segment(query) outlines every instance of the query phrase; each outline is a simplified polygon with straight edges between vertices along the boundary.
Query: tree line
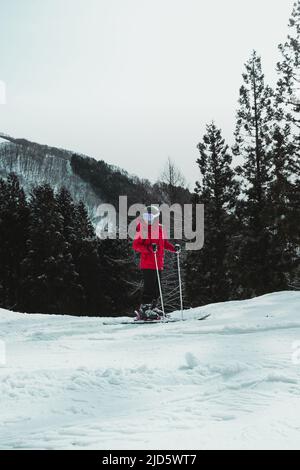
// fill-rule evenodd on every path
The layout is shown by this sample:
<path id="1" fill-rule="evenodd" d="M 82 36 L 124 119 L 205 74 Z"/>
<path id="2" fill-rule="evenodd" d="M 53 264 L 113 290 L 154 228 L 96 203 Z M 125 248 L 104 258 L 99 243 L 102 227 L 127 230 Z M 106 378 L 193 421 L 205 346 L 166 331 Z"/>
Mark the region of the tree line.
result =
<path id="1" fill-rule="evenodd" d="M 6 180 L 0 178 L 0 307 L 23 312 L 59 313 L 83 315 L 114 315 L 129 310 L 135 301 L 133 289 L 129 288 L 137 274 L 127 240 L 100 240 L 96 235 L 83 203 L 75 204 L 67 189 L 63 188 L 56 194 L 48 184 L 34 188 L 27 199 L 16 175 L 10 174 Z"/>
<path id="2" fill-rule="evenodd" d="M 289 24 L 289 34 L 285 43 L 280 45 L 281 59 L 277 65 L 278 80 L 275 88 L 271 88 L 265 81 L 261 59 L 255 50 L 245 66 L 240 94 L 236 121 L 235 144 L 232 148 L 226 143 L 221 131 L 214 122 L 207 126 L 206 133 L 198 146 L 199 156 L 197 161 L 202 177 L 196 185 L 194 201 L 205 204 L 205 244 L 203 250 L 188 255 L 186 265 L 186 276 L 187 296 L 194 305 L 233 299 L 241 299 L 275 291 L 300 288 L 300 246 L 299 242 L 300 210 L 300 0 L 296 1 Z M 241 163 L 233 169 L 233 156 Z"/>

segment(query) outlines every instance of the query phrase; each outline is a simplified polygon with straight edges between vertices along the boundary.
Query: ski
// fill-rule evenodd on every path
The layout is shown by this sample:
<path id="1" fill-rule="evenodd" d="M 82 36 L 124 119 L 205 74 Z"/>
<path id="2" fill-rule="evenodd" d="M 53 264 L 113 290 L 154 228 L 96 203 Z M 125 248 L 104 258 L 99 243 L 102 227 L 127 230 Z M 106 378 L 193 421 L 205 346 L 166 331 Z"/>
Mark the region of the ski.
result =
<path id="1" fill-rule="evenodd" d="M 167 317 L 163 318 L 150 320 L 144 320 L 142 319 L 138 320 L 138 319 L 133 321 L 133 323 L 137 324 L 152 323 L 171 323 L 179 321 L 180 320 L 169 318 L 171 317 Z"/>
<path id="2" fill-rule="evenodd" d="M 150 320 L 138 320 L 132 319 L 134 320 L 125 321 L 117 323 L 110 323 L 106 322 L 102 324 L 106 326 L 125 325 L 135 325 L 148 324 L 167 323 L 173 323 L 181 321 L 180 319 L 164 318 L 166 319 L 161 318 L 161 319 L 154 320 L 156 319 Z"/>
<path id="3" fill-rule="evenodd" d="M 202 321 L 210 317 L 211 315 L 212 314 L 207 314 L 202 317 L 198 318 L 198 321 Z"/>
<path id="4" fill-rule="evenodd" d="M 142 320 L 134 319 L 117 323 L 110 323 L 106 322 L 102 324 L 106 326 L 127 325 L 138 325 L 151 324 L 172 323 L 186 321 L 188 320 L 186 319 L 183 320 L 178 318 L 177 319 L 169 318 L 171 317 L 167 317 L 165 318 L 149 320 Z M 212 314 L 207 314 L 197 319 L 199 321 L 203 321 L 210 317 L 211 315 Z"/>
<path id="5" fill-rule="evenodd" d="M 122 325 L 134 325 L 155 324 L 174 323 L 182 320 L 172 319 L 161 319 L 159 320 L 136 320 L 125 322 L 119 323 Z"/>

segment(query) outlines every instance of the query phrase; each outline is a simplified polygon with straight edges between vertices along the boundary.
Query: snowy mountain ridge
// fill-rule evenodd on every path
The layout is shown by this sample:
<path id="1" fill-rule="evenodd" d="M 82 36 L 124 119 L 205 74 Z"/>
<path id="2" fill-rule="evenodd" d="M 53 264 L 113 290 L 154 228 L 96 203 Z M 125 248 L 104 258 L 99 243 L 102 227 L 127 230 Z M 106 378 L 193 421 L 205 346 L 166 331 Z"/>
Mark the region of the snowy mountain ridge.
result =
<path id="1" fill-rule="evenodd" d="M 72 156 L 72 152 L 66 150 L 39 144 L 23 139 L 16 139 L 0 133 L 0 138 L 5 139 L 7 142 L 0 143 L 0 177 L 6 177 L 10 173 L 15 173 L 19 178 L 21 184 L 28 195 L 34 186 L 48 183 L 55 191 L 64 186 L 68 188 L 72 196 L 78 203 L 82 199 L 87 206 L 92 219 L 94 217 L 98 206 L 102 201 L 95 193 L 88 183 L 84 181 L 73 171 L 71 163 Z"/>
<path id="2" fill-rule="evenodd" d="M 0 337 L 6 348 L 6 363 L 0 366 L 1 419 L 0 428 L 0 449 L 22 448 L 131 449 L 142 448 L 173 449 L 250 448 L 299 448 L 300 436 L 300 387 L 300 292 L 278 292 L 249 300 L 221 303 L 184 311 L 185 322 L 147 325 L 122 325 L 123 318 L 98 318 L 20 314 L 0 310 Z M 209 313 L 210 317 L 203 321 L 197 319 Z M 174 312 L 173 317 L 180 318 L 181 312 Z"/>
<path id="3" fill-rule="evenodd" d="M 104 219 L 100 221 L 97 212 L 98 205 L 104 203 L 117 204 L 121 195 L 126 195 L 135 202 L 139 201 L 142 196 L 151 200 L 151 184 L 147 181 L 128 174 L 125 170 L 88 156 L 72 152 L 72 151 L 36 143 L 23 138 L 15 138 L 0 132 L 0 178 L 6 178 L 9 173 L 15 173 L 26 193 L 29 194 L 33 187 L 47 183 L 56 191 L 65 186 L 69 190 L 74 200 L 78 202 L 82 200 L 86 206 L 94 226 L 101 229 L 108 222 Z"/>

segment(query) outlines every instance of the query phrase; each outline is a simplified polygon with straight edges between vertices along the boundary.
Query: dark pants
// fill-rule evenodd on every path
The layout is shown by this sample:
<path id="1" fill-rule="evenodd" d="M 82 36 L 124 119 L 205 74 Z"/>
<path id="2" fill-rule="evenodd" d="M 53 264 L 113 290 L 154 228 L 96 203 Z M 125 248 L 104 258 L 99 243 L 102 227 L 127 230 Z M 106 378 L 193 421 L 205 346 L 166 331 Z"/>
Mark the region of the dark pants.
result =
<path id="1" fill-rule="evenodd" d="M 156 270 L 147 269 L 143 269 L 145 270 L 142 270 L 143 275 L 144 285 L 142 300 L 142 304 L 147 304 L 156 303 L 159 296 L 159 289 Z M 160 277 L 161 279 L 161 272 L 159 272 Z"/>

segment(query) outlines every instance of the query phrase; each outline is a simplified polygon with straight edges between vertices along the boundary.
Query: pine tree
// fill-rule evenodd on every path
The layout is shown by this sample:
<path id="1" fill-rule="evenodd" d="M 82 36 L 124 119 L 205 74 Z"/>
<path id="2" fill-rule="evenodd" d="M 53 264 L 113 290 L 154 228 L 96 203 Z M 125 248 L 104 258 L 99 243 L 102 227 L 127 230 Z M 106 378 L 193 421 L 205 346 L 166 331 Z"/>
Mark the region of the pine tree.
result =
<path id="1" fill-rule="evenodd" d="M 236 141 L 233 153 L 244 161 L 236 170 L 242 181 L 243 196 L 237 203 L 237 208 L 236 212 L 241 224 L 241 236 L 236 238 L 232 248 L 237 262 L 237 270 L 241 274 L 240 281 L 235 288 L 243 298 L 268 292 L 272 287 L 272 273 L 269 261 L 270 239 L 270 234 L 267 228 L 266 215 L 268 191 L 268 186 L 270 182 L 270 170 L 271 166 L 270 151 L 275 114 L 273 104 L 273 98 L 274 94 L 271 88 L 265 84 L 260 56 L 254 51 L 250 59 L 246 64 L 246 70 L 243 76 L 244 83 L 240 89 L 239 109 L 237 115 L 237 123 L 235 135 Z"/>
<path id="2" fill-rule="evenodd" d="M 76 215 L 75 213 L 76 219 L 76 228 L 77 232 L 81 238 L 91 238 L 95 237 L 95 231 L 90 219 L 88 215 L 88 213 L 83 201 L 80 201 L 75 207 Z"/>
<path id="3" fill-rule="evenodd" d="M 277 118 L 279 122 L 281 145 L 288 149 L 285 155 L 284 161 L 286 166 L 285 170 L 287 183 L 289 190 L 284 199 L 286 213 L 283 217 L 282 225 L 284 226 L 286 242 L 285 251 L 288 251 L 290 263 L 287 275 L 289 287 L 300 289 L 300 263 L 299 250 L 300 240 L 299 241 L 300 208 L 300 94 L 300 0 L 297 0 L 294 4 L 292 13 L 289 23 L 289 33 L 285 43 L 278 46 L 282 56 L 277 65 L 277 70 L 279 77 L 276 90 Z M 278 236 L 283 231 L 278 230 Z M 288 133 L 284 130 L 289 129 Z"/>
<path id="4" fill-rule="evenodd" d="M 30 202 L 30 216 L 27 245 L 28 253 L 22 264 L 23 271 L 22 276 L 23 304 L 23 310 L 32 312 L 55 313 L 75 313 L 80 310 L 80 304 L 82 292 L 69 244 L 64 236 L 64 218 L 60 212 L 60 208 L 52 189 L 47 185 L 33 189 Z"/>
<path id="5" fill-rule="evenodd" d="M 136 280 L 139 274 L 136 269 L 133 259 L 133 253 L 129 240 L 112 240 L 106 239 L 99 242 L 99 257 L 101 261 L 101 280 L 104 287 L 104 297 L 105 307 L 110 313 L 117 314 L 126 311 L 131 311 L 133 305 L 137 304 L 138 300 L 137 293 L 134 288 Z"/>
<path id="6" fill-rule="evenodd" d="M 70 193 L 64 186 L 58 193 L 55 197 L 59 210 L 60 215 L 62 216 L 63 232 L 64 239 L 70 244 L 77 238 L 76 227 L 76 208 Z"/>
<path id="7" fill-rule="evenodd" d="M 80 281 L 83 288 L 83 304 L 80 312 L 85 315 L 109 315 L 109 310 L 105 311 L 103 307 L 104 301 L 103 303 L 105 284 L 109 282 L 109 278 L 105 279 L 101 275 L 102 271 L 101 260 L 99 254 L 99 247 L 100 241 L 95 237 L 93 238 L 89 238 L 79 239 L 77 242 L 77 252 L 75 256 L 77 269 L 79 274 Z"/>
<path id="8" fill-rule="evenodd" d="M 283 129 L 277 124 L 274 130 L 272 147 L 270 153 L 270 158 L 272 165 L 270 173 L 271 179 L 268 189 L 268 204 L 265 212 L 266 224 L 270 234 L 269 264 L 272 271 L 272 290 L 285 290 L 289 288 L 291 273 L 296 268 L 295 264 L 299 234 L 299 209 L 293 201 L 297 193 L 295 184 L 293 180 L 292 160 L 294 153 L 294 146 L 291 140 L 291 129 L 290 124 L 286 124 Z"/>
<path id="9" fill-rule="evenodd" d="M 279 49 L 283 58 L 277 63 L 277 69 L 279 76 L 276 95 L 279 113 L 279 117 L 287 121 L 292 125 L 292 129 L 294 136 L 294 143 L 297 150 L 297 157 L 298 163 L 297 167 L 299 172 L 300 138 L 300 95 L 299 91 L 300 87 L 300 0 L 297 0 L 294 5 L 291 17 L 289 21 L 289 34 L 285 43 L 279 45 Z"/>
<path id="10" fill-rule="evenodd" d="M 271 127 L 274 117 L 274 110 L 272 104 L 273 92 L 271 88 L 265 84 L 261 61 L 260 58 L 254 50 L 251 57 L 245 66 L 246 71 L 243 75 L 244 84 L 240 88 L 239 108 L 237 114 L 237 123 L 235 135 L 236 139 L 236 144 L 234 148 L 235 155 L 244 159 L 244 164 L 238 168 L 239 175 L 243 177 L 246 184 L 245 194 L 248 196 L 248 201 L 252 200 L 254 204 L 261 208 L 263 206 L 266 189 L 269 178 L 268 172 L 270 165 L 268 158 L 268 152 L 271 141 Z"/>
<path id="11" fill-rule="evenodd" d="M 68 221 L 68 230 L 69 236 L 67 236 L 70 243 L 70 248 L 83 291 L 81 299 L 81 314 L 88 315 L 98 315 L 102 312 L 101 303 L 101 288 L 100 284 L 101 264 L 98 254 L 98 241 L 96 237 L 94 229 L 88 215 L 87 209 L 82 201 L 75 205 L 67 195 L 68 202 L 65 221 Z M 65 200 L 64 206 L 67 205 Z"/>
<path id="12" fill-rule="evenodd" d="M 201 156 L 197 161 L 202 178 L 201 182 L 196 183 L 195 201 L 205 205 L 205 238 L 203 250 L 188 253 L 186 268 L 186 289 L 188 298 L 196 305 L 226 300 L 230 297 L 230 293 L 232 281 L 228 266 L 227 255 L 233 228 L 233 216 L 232 212 L 238 193 L 238 185 L 234 178 L 234 174 L 231 168 L 232 158 L 228 146 L 223 138 L 220 129 L 213 123 L 207 126 L 207 130 L 202 142 L 197 146 Z"/>
<path id="13" fill-rule="evenodd" d="M 26 251 L 26 241 L 28 226 L 28 220 L 29 212 L 24 192 L 20 185 L 16 175 L 12 174 L 8 176 L 7 181 L 0 179 L 0 306 L 10 309 L 18 309 L 20 300 L 20 291 L 19 287 L 20 275 L 20 266 Z"/>

